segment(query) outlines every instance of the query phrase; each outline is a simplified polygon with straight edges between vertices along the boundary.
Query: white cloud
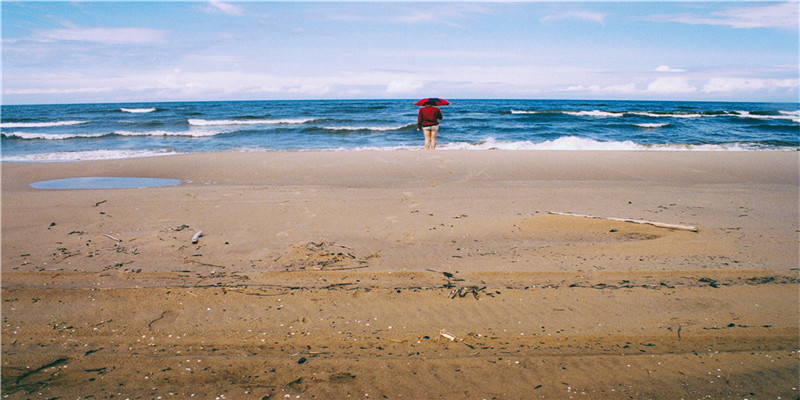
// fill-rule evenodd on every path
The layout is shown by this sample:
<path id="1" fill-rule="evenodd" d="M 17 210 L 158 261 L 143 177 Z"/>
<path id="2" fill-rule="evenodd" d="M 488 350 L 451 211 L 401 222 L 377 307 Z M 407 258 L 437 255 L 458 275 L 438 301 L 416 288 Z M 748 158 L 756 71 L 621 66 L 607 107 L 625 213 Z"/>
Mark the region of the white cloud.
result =
<path id="1" fill-rule="evenodd" d="M 43 30 L 35 32 L 33 38 L 39 41 L 72 41 L 111 44 L 141 44 L 158 42 L 164 39 L 168 32 L 163 30 L 159 30 L 140 28 L 87 28 L 71 27 L 67 28 Z"/>
<path id="2" fill-rule="evenodd" d="M 112 92 L 114 89 L 110 87 L 84 87 L 82 88 L 66 88 L 62 89 L 54 88 L 33 88 L 7 89 L 3 90 L 3 94 L 10 95 L 54 95 L 77 94 Z"/>
<path id="3" fill-rule="evenodd" d="M 386 89 L 388 93 L 396 94 L 403 93 L 411 93 L 416 91 L 420 89 L 425 85 L 422 83 L 410 78 L 407 79 L 397 80 L 389 83 Z"/>
<path id="4" fill-rule="evenodd" d="M 746 92 L 761 90 L 770 90 L 790 88 L 797 89 L 800 85 L 799 79 L 762 79 L 740 78 L 718 77 L 716 78 L 711 78 L 706 85 L 703 85 L 702 92 L 707 93 L 723 93 Z"/>
<path id="5" fill-rule="evenodd" d="M 605 25 L 605 14 L 587 11 L 570 11 L 564 13 L 549 15 L 544 17 L 540 19 L 541 22 L 545 22 L 567 20 L 580 20 L 601 23 L 599 24 Z"/>
<path id="6" fill-rule="evenodd" d="M 294 94 L 311 95 L 324 95 L 330 93 L 332 89 L 329 85 L 309 84 L 301 84 L 303 85 L 289 87 L 284 90 L 288 93 Z"/>
<path id="7" fill-rule="evenodd" d="M 790 1 L 783 3 L 771 3 L 767 5 L 732 6 L 723 10 L 706 15 L 688 14 L 655 16 L 653 20 L 659 22 L 675 22 L 699 25 L 718 25 L 741 29 L 756 28 L 778 28 L 794 30 L 798 30 L 798 11 L 800 7 L 796 1 Z"/>
<path id="8" fill-rule="evenodd" d="M 686 72 L 686 71 L 687 70 L 683 69 L 672 68 L 667 65 L 660 65 L 654 70 L 657 72 L 667 72 L 671 73 Z"/>
<path id="9" fill-rule="evenodd" d="M 653 94 L 662 95 L 685 94 L 696 92 L 698 90 L 688 83 L 687 79 L 679 77 L 665 77 L 663 78 L 659 78 L 649 84 L 646 90 L 646 92 Z"/>
<path id="10" fill-rule="evenodd" d="M 232 4 L 219 1 L 215 0 L 210 0 L 207 7 L 203 9 L 208 13 L 221 12 L 228 15 L 242 15 L 242 10 L 237 6 Z"/>
<path id="11" fill-rule="evenodd" d="M 604 86 L 596 85 L 585 86 L 583 85 L 575 85 L 567 87 L 564 91 L 579 92 L 587 92 L 593 94 L 618 95 L 635 94 L 637 91 L 635 84 L 624 84 Z"/>

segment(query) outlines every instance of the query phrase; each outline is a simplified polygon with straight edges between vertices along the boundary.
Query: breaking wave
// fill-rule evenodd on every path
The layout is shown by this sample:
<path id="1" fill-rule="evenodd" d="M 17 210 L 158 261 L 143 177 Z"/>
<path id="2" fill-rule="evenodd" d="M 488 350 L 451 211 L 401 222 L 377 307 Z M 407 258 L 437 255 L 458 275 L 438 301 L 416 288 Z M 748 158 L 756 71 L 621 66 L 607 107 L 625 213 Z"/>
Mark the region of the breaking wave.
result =
<path id="1" fill-rule="evenodd" d="M 121 113 L 122 112 L 131 113 L 150 113 L 156 111 L 156 110 L 155 106 L 151 108 L 120 108 Z"/>
<path id="2" fill-rule="evenodd" d="M 49 127 L 68 126 L 85 124 L 90 123 L 87 121 L 56 121 L 52 122 L 4 122 L 0 123 L 0 128 L 42 128 Z"/>
<path id="3" fill-rule="evenodd" d="M 313 119 L 265 119 L 243 120 L 215 120 L 193 119 L 188 120 L 189 125 L 196 126 L 213 126 L 236 125 L 255 125 L 278 124 L 302 124 L 315 120 Z"/>
<path id="4" fill-rule="evenodd" d="M 582 150 L 605 151 L 643 151 L 647 150 L 670 151 L 736 151 L 763 150 L 763 148 L 755 146 L 735 143 L 725 144 L 700 144 L 696 145 L 686 144 L 658 144 L 648 145 L 636 143 L 632 141 L 601 141 L 571 136 L 567 136 L 552 140 L 538 143 L 527 141 L 498 141 L 494 138 L 489 138 L 473 143 L 460 142 L 443 145 L 440 149 L 449 150 Z"/>
<path id="5" fill-rule="evenodd" d="M 159 150 L 97 150 L 45 153 L 14 156 L 2 156 L 2 162 L 54 162 L 77 161 L 103 160 L 150 157 L 159 156 L 176 155 L 181 153 L 170 150 L 163 149 Z"/>

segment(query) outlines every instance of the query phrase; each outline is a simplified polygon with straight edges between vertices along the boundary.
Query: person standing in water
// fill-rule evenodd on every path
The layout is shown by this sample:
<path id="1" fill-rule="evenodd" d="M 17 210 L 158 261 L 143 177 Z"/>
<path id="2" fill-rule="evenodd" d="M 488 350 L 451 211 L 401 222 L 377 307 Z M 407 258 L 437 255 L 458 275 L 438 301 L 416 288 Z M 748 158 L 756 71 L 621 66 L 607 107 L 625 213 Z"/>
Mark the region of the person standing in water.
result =
<path id="1" fill-rule="evenodd" d="M 439 120 L 444 118 L 443 117 L 440 109 L 434 106 L 435 102 L 427 102 L 424 107 L 419 110 L 417 125 L 417 131 L 423 130 L 425 141 L 425 150 L 433 150 L 436 146 L 436 135 L 438 131 Z"/>

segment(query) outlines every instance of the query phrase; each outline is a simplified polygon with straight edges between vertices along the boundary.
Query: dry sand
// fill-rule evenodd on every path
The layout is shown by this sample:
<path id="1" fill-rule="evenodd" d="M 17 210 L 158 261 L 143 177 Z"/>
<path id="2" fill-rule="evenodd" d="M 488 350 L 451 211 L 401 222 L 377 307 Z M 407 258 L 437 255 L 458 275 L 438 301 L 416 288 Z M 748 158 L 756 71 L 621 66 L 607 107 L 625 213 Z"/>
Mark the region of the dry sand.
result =
<path id="1" fill-rule="evenodd" d="M 2 164 L 2 393 L 9 399 L 92 398 L 244 398 L 387 398 L 391 399 L 668 398 L 799 398 L 798 218 L 800 161 L 797 152 L 643 152 L 365 151 L 361 152 L 285 152 L 205 154 L 93 162 Z M 184 182 L 174 187 L 101 190 L 37 190 L 29 186 L 34 181 L 83 176 L 174 177 Z M 698 226 L 697 232 L 608 220 L 547 214 L 554 211 Z"/>

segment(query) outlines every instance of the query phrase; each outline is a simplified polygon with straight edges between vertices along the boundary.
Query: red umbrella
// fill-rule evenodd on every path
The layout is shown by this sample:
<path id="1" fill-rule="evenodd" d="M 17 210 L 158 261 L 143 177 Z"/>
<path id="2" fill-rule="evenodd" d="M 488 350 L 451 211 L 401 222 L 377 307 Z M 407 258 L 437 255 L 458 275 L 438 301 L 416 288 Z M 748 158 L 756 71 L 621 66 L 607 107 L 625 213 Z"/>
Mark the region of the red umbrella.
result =
<path id="1" fill-rule="evenodd" d="M 441 106 L 445 106 L 450 104 L 447 100 L 438 98 L 424 98 L 415 103 L 415 106 L 423 106 L 428 105 Z"/>

